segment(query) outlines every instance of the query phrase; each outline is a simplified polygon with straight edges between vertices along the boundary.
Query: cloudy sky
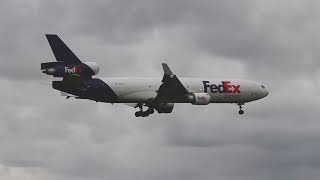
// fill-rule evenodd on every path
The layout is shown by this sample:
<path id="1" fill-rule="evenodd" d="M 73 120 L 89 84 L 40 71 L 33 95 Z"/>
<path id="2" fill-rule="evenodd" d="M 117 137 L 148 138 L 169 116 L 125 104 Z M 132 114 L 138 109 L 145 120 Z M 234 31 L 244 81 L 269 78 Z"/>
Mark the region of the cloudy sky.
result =
<path id="1" fill-rule="evenodd" d="M 279 179 L 284 180 L 319 179 L 320 173 L 320 18 L 320 2 L 315 0 L 197 0 L 69 0 L 1 0 L 0 13 L 0 97 L 0 179 L 15 180 L 25 179 L 29 180 L 105 180 L 137 180 L 190 179 L 212 180 L 262 180 Z M 83 61 L 97 61 L 101 69 L 99 77 L 126 76 L 147 76 L 162 77 L 161 62 L 167 62 L 178 76 L 195 77 L 229 77 L 255 80 L 264 83 L 271 93 L 266 99 L 245 105 L 246 115 L 238 116 L 238 107 L 234 105 L 212 105 L 199 107 L 188 105 L 176 105 L 173 113 L 168 115 L 153 115 L 145 119 L 133 117 L 136 110 L 129 107 L 62 98 L 49 85 L 52 79 L 40 72 L 40 62 L 54 61 L 54 57 L 45 38 L 44 33 L 57 33 Z"/>

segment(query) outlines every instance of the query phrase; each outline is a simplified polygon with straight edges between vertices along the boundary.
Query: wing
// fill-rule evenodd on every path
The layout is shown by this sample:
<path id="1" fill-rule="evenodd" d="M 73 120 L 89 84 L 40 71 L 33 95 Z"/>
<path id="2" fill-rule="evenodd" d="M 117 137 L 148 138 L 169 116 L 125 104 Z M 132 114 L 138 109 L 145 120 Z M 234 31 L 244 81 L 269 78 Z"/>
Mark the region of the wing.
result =
<path id="1" fill-rule="evenodd" d="M 176 75 L 173 74 L 169 67 L 166 63 L 162 63 L 164 74 L 161 85 L 157 91 L 157 95 L 154 100 L 154 103 L 169 102 L 175 102 L 184 101 L 186 97 L 187 94 L 189 93 L 187 89 L 185 88 Z"/>

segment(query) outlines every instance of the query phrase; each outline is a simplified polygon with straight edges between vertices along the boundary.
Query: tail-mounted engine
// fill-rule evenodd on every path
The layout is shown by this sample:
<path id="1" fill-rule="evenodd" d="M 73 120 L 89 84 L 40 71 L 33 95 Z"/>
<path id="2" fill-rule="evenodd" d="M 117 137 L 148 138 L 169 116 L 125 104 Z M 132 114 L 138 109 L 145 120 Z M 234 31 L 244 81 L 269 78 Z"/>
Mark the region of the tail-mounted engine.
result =
<path id="1" fill-rule="evenodd" d="M 196 105 L 207 105 L 209 104 L 211 100 L 211 96 L 207 93 L 192 93 L 188 95 L 187 98 L 190 102 L 191 104 Z"/>
<path id="2" fill-rule="evenodd" d="M 60 61 L 56 62 L 41 63 L 41 68 L 42 72 L 48 75 L 51 75 L 55 77 L 65 77 L 72 74 L 77 74 L 86 77 L 90 77 L 99 73 L 99 66 L 94 62 L 85 62 L 83 63 L 70 65 Z"/>

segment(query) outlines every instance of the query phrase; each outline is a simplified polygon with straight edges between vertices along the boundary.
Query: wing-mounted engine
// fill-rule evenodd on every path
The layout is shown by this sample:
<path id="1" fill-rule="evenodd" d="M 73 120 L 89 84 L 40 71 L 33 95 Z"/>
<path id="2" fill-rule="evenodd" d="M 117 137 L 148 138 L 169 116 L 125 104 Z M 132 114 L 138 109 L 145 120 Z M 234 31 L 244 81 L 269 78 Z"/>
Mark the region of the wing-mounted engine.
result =
<path id="1" fill-rule="evenodd" d="M 196 105 L 207 105 L 209 104 L 211 100 L 211 96 L 207 93 L 191 93 L 187 95 L 187 99 L 189 100 L 191 104 Z"/>
<path id="2" fill-rule="evenodd" d="M 57 61 L 59 62 L 55 62 L 41 63 L 41 68 L 42 72 L 48 75 L 51 75 L 55 77 L 65 77 L 69 75 L 76 74 L 85 77 L 90 77 L 99 73 L 99 66 L 94 62 L 87 62 L 75 64 L 66 64 L 68 63 Z"/>
<path id="3" fill-rule="evenodd" d="M 158 113 L 171 113 L 174 107 L 174 103 L 160 103 L 154 108 L 156 109 Z"/>

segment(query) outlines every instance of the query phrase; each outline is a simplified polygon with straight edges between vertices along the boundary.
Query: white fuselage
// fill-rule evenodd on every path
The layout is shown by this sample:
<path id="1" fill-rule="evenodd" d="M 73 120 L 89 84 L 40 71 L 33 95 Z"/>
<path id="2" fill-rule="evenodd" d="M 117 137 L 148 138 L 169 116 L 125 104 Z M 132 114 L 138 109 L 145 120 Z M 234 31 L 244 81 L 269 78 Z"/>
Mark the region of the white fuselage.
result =
<path id="1" fill-rule="evenodd" d="M 255 82 L 247 80 L 234 80 L 236 79 L 229 80 L 227 79 L 221 80 L 205 78 L 178 78 L 187 90 L 188 92 L 193 93 L 208 93 L 210 96 L 210 103 L 244 103 L 249 102 L 260 99 L 268 95 L 268 92 L 264 86 Z M 155 98 L 157 94 L 157 91 L 162 83 L 160 78 L 101 78 L 116 94 L 118 98 L 118 103 L 142 103 Z M 187 102 L 182 102 L 179 101 L 171 103 L 189 103 Z M 226 82 L 225 86 L 222 82 Z"/>

